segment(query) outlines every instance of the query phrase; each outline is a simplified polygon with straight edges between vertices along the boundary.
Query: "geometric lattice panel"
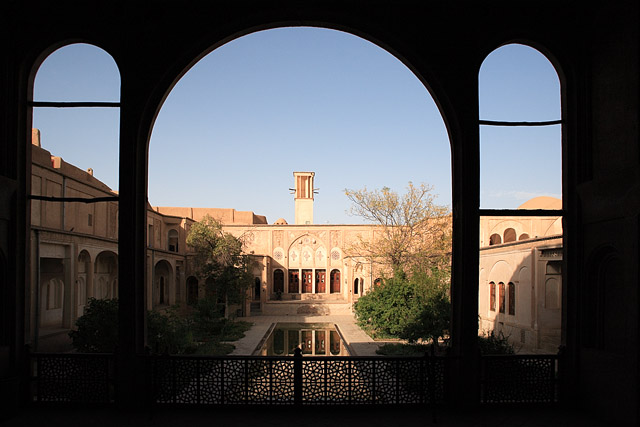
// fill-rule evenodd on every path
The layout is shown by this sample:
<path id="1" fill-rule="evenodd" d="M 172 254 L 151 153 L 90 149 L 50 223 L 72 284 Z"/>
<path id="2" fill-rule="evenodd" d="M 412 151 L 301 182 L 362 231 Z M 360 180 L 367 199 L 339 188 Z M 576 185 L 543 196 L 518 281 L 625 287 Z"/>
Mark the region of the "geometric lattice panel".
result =
<path id="1" fill-rule="evenodd" d="M 294 404 L 293 358 L 226 357 L 196 357 L 180 356 L 178 357 L 152 357 L 153 362 L 152 387 L 154 391 L 154 402 L 162 404 L 197 405 L 272 404 Z"/>
<path id="2" fill-rule="evenodd" d="M 113 401 L 113 356 L 109 355 L 71 354 L 60 354 L 44 355 L 40 354 L 34 356 L 35 362 L 32 366 L 35 382 L 34 399 L 41 402 L 107 403 Z"/>
<path id="3" fill-rule="evenodd" d="M 509 356 L 482 356 L 482 363 L 482 385 L 482 401 L 486 403 L 550 403 L 557 402 L 556 381 L 557 355 Z"/>
<path id="4" fill-rule="evenodd" d="M 314 405 L 373 405 L 422 404 L 433 401 L 444 402 L 445 364 L 443 358 L 344 357 L 244 357 L 240 356 L 224 357 L 189 356 L 151 356 L 153 369 L 152 384 L 155 402 L 160 404 L 199 405 L 289 405 L 297 404 Z"/>
<path id="5" fill-rule="evenodd" d="M 153 401 L 157 404 L 188 405 L 291 405 L 295 404 L 318 405 L 419 405 L 427 403 L 439 404 L 446 401 L 447 358 L 437 357 L 404 358 L 386 357 L 268 357 L 148 356 Z M 70 354 L 36 354 L 32 356 L 33 398 L 40 402 L 72 402 L 107 403 L 114 401 L 114 355 Z M 558 355 L 508 356 L 481 356 L 481 398 L 483 403 L 552 403 L 558 401 L 557 385 Z"/>

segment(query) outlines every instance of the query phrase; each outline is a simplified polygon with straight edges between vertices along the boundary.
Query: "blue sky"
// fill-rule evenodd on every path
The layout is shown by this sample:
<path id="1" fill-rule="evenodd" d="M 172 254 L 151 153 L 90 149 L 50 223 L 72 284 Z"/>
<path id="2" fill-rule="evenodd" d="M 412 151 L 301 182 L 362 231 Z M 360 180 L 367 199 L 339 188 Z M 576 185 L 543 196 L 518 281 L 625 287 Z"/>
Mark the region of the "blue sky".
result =
<path id="1" fill-rule="evenodd" d="M 347 33 L 315 28 L 286 28 L 253 33 L 230 42 L 207 55 L 179 80 L 163 105 L 152 132 L 149 157 L 149 199 L 152 205 L 171 206 L 230 207 L 266 215 L 270 223 L 281 217 L 293 224 L 293 197 L 287 189 L 293 186 L 293 171 L 316 171 L 315 223 L 360 223 L 360 219 L 348 215 L 349 204 L 343 189 L 388 187 L 402 191 L 409 181 L 432 184 L 441 204 L 451 204 L 451 174 L 449 140 L 440 115 L 426 88 L 399 60 L 374 44 Z M 560 196 L 560 126 L 540 128 L 489 128 L 481 127 L 481 206 L 487 208 L 513 208 L 536 195 Z M 488 57 L 480 72 L 480 117 L 489 120 L 554 120 L 560 118 L 559 85 L 554 69 L 542 55 L 526 46 L 510 45 L 497 50 Z M 93 168 L 95 176 L 117 190 L 118 150 L 118 109 L 64 109 L 35 108 L 33 126 L 41 129 L 43 147 L 82 169 Z M 119 97 L 118 67 L 104 51 L 88 45 L 72 45 L 56 51 L 43 63 L 36 77 L 33 99 L 45 101 L 117 101 Z"/>

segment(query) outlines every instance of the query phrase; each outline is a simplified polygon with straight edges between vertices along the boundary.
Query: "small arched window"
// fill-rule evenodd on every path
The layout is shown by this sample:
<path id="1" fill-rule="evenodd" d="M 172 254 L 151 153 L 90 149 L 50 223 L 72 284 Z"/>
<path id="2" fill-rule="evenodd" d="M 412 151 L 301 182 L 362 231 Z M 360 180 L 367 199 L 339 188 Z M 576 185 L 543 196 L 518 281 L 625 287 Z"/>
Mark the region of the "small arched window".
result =
<path id="1" fill-rule="evenodd" d="M 517 241 L 516 240 L 516 231 L 512 228 L 507 228 L 504 232 L 504 240 L 503 238 L 504 243 L 513 242 Z"/>
<path id="2" fill-rule="evenodd" d="M 498 283 L 499 297 L 499 312 L 504 314 L 505 312 L 505 286 L 503 282 Z"/>
<path id="3" fill-rule="evenodd" d="M 490 240 L 489 245 L 494 245 L 501 244 L 502 242 L 501 236 L 499 234 L 495 233 L 490 236 Z"/>
<path id="4" fill-rule="evenodd" d="M 529 234 L 525 233 L 524 233 L 520 235 L 519 240 L 528 240 L 530 238 Z"/>
<path id="5" fill-rule="evenodd" d="M 513 282 L 509 282 L 507 286 L 508 300 L 508 314 L 511 315 L 515 315 L 515 297 L 516 299 L 515 292 L 515 285 Z"/>
<path id="6" fill-rule="evenodd" d="M 179 235 L 177 230 L 173 229 L 170 229 L 168 233 L 168 250 L 172 252 L 178 252 L 178 239 Z"/>
<path id="7" fill-rule="evenodd" d="M 159 280 L 159 304 L 164 304 L 165 302 L 165 280 L 164 276 L 161 276 Z"/>
<path id="8" fill-rule="evenodd" d="M 490 287 L 490 310 L 492 311 L 496 311 L 496 286 L 494 282 L 493 281 L 489 283 Z"/>
<path id="9" fill-rule="evenodd" d="M 254 286 L 253 299 L 256 300 L 260 300 L 261 288 L 261 280 L 259 277 L 255 277 L 254 280 Z"/>
<path id="10" fill-rule="evenodd" d="M 359 292 L 359 280 L 357 277 L 354 281 L 353 292 L 354 294 L 358 294 Z"/>

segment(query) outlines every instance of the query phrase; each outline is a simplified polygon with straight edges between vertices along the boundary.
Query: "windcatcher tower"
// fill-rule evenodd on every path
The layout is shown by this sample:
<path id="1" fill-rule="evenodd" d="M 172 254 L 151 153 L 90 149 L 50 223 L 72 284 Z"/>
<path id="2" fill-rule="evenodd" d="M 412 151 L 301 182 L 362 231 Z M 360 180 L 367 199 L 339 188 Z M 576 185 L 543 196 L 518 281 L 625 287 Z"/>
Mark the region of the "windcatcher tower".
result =
<path id="1" fill-rule="evenodd" d="M 295 188 L 294 187 L 295 203 L 295 225 L 313 224 L 314 183 L 314 172 L 294 172 Z"/>

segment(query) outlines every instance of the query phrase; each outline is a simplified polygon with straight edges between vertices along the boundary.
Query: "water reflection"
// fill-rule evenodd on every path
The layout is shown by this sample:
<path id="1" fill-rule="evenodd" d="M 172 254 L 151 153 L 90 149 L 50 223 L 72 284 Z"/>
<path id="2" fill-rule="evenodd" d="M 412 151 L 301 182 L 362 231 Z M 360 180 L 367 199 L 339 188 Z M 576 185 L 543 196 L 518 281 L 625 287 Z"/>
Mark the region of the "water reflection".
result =
<path id="1" fill-rule="evenodd" d="M 293 355 L 295 348 L 299 347 L 302 351 L 302 355 L 315 356 L 348 356 L 349 354 L 334 324 L 324 323 L 277 323 L 257 354 L 265 356 L 272 356 Z"/>

